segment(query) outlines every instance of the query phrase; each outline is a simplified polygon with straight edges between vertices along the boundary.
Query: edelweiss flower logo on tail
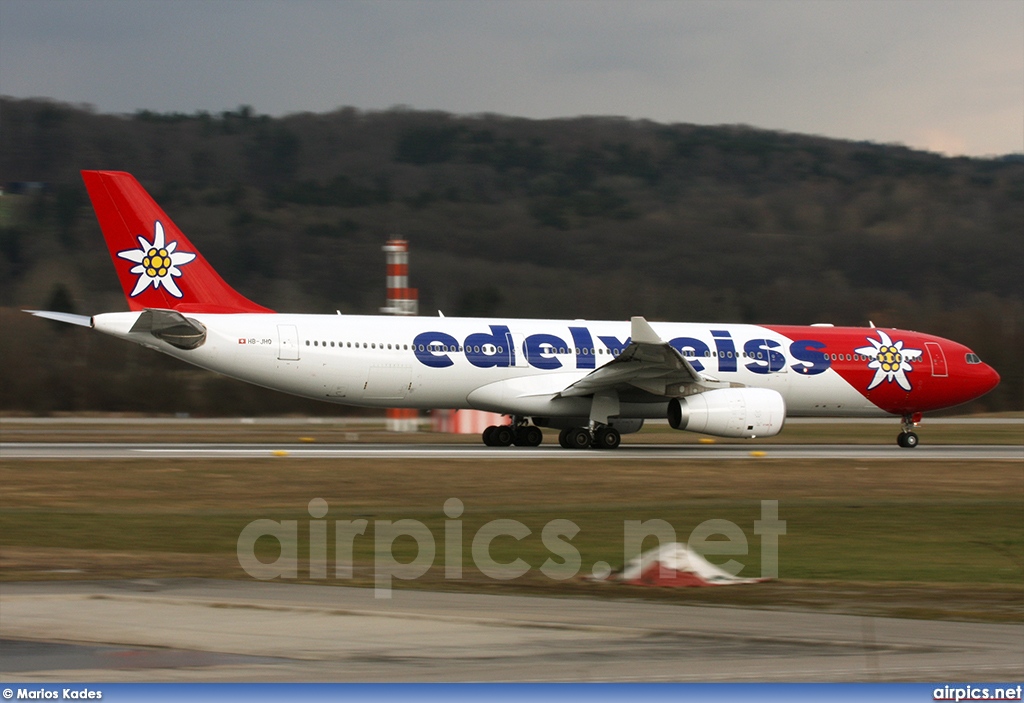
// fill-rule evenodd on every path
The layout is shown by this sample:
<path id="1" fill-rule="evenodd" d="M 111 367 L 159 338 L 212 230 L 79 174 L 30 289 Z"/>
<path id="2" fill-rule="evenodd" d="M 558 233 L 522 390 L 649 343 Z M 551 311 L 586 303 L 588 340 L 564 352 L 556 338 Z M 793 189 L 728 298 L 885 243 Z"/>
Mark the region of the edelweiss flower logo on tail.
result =
<path id="1" fill-rule="evenodd" d="M 184 297 L 173 278 L 182 276 L 182 272 L 178 267 L 187 264 L 196 258 L 196 253 L 176 252 L 177 242 L 165 243 L 164 226 L 158 221 L 154 222 L 154 236 L 151 244 L 144 236 L 138 236 L 139 249 L 118 252 L 117 256 L 138 264 L 129 271 L 140 276 L 130 296 L 135 297 L 151 286 L 156 290 L 162 285 L 170 294 L 177 298 Z"/>
<path id="2" fill-rule="evenodd" d="M 873 346 L 857 348 L 856 353 L 869 357 L 868 368 L 877 370 L 866 390 L 870 390 L 881 384 L 883 380 L 890 382 L 895 381 L 903 390 L 911 391 L 911 385 L 906 375 L 907 371 L 912 371 L 912 365 L 908 362 L 918 360 L 923 352 L 919 349 L 904 348 L 902 340 L 894 342 L 883 330 L 877 330 L 880 340 L 866 338 Z"/>

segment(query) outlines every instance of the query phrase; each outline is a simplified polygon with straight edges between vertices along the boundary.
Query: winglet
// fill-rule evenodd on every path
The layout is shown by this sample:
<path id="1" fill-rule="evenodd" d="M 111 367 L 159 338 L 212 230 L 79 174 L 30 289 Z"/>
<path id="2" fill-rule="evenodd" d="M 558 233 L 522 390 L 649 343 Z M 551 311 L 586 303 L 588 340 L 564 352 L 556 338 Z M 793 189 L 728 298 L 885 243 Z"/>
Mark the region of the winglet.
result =
<path id="1" fill-rule="evenodd" d="M 653 329 L 643 316 L 633 316 L 631 319 L 631 339 L 633 343 L 650 344 L 662 344 L 663 342 L 659 335 Z"/>

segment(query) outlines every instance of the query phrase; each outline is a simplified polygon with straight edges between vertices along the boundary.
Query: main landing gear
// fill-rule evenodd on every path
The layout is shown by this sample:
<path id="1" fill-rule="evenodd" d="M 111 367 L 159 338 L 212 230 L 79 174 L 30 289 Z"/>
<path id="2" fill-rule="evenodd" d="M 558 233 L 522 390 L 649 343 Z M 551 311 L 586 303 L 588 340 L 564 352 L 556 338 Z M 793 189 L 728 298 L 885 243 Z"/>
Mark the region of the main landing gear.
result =
<path id="1" fill-rule="evenodd" d="M 493 447 L 507 447 L 513 445 L 523 447 L 536 447 L 542 443 L 543 435 L 539 427 L 527 423 L 525 419 L 513 417 L 511 425 L 490 426 L 481 434 L 485 445 Z M 559 436 L 559 443 L 561 447 L 569 449 L 616 449 L 621 443 L 621 433 L 610 425 L 599 425 L 594 430 L 584 427 L 575 427 L 562 430 Z"/>
<path id="2" fill-rule="evenodd" d="M 922 414 L 918 413 L 912 416 L 903 416 L 901 426 L 902 430 L 897 438 L 897 444 L 903 448 L 914 448 L 918 446 L 919 442 L 918 435 L 912 430 L 920 421 Z"/>
<path id="3" fill-rule="evenodd" d="M 570 449 L 583 449 L 587 448 L 604 449 L 615 449 L 620 445 L 621 437 L 619 431 L 609 425 L 603 425 L 596 428 L 593 432 L 587 428 L 580 427 L 563 429 L 560 433 L 559 438 L 560 447 Z"/>
<path id="4" fill-rule="evenodd" d="M 491 426 L 484 430 L 482 437 L 484 444 L 488 446 L 505 447 L 513 445 L 527 447 L 535 447 L 541 445 L 543 438 L 542 430 L 534 425 L 528 425 L 524 423 L 509 425 Z"/>

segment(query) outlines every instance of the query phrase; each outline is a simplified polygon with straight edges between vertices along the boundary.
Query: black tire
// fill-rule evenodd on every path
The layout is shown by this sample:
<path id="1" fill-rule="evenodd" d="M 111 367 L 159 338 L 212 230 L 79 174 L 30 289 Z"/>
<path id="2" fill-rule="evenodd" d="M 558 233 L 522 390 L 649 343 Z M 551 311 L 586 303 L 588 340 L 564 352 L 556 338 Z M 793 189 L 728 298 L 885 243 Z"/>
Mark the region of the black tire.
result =
<path id="1" fill-rule="evenodd" d="M 616 449 L 620 445 L 621 439 L 621 435 L 615 428 L 608 426 L 603 426 L 596 431 L 593 446 L 598 449 Z"/>
<path id="2" fill-rule="evenodd" d="M 905 448 L 916 448 L 919 443 L 919 439 L 917 434 L 913 432 L 908 432 L 903 434 L 903 442 L 902 446 Z"/>
<path id="3" fill-rule="evenodd" d="M 535 447 L 540 445 L 543 439 L 543 434 L 539 427 L 528 425 L 516 429 L 514 443 L 518 446 L 531 447 Z"/>
<path id="4" fill-rule="evenodd" d="M 506 447 L 511 445 L 513 441 L 514 435 L 512 428 L 506 425 L 501 426 L 496 426 L 491 436 L 492 446 Z"/>
<path id="5" fill-rule="evenodd" d="M 568 441 L 568 433 L 570 432 L 570 428 L 566 428 L 561 430 L 559 434 L 559 444 L 562 448 L 567 449 L 572 448 Z"/>
<path id="6" fill-rule="evenodd" d="M 566 441 L 569 448 L 574 449 L 585 449 L 591 446 L 592 440 L 590 433 L 586 428 L 571 428 L 566 435 Z"/>
<path id="7" fill-rule="evenodd" d="M 482 437 L 483 443 L 487 446 L 494 446 L 492 443 L 493 432 L 498 428 L 495 426 L 488 426 L 482 433 Z"/>

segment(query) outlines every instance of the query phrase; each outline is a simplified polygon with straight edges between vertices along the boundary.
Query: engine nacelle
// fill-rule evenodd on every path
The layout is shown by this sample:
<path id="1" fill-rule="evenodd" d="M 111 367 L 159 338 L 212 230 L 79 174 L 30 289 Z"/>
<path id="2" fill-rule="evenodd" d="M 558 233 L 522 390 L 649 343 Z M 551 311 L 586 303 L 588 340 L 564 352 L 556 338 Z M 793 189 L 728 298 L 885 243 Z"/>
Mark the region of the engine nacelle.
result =
<path id="1" fill-rule="evenodd" d="M 728 388 L 709 391 L 679 399 L 671 399 L 668 409 L 668 420 L 671 428 L 725 437 L 735 437 L 748 438 L 774 436 L 782 430 L 786 418 L 785 400 L 776 390 L 757 388 Z"/>

